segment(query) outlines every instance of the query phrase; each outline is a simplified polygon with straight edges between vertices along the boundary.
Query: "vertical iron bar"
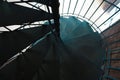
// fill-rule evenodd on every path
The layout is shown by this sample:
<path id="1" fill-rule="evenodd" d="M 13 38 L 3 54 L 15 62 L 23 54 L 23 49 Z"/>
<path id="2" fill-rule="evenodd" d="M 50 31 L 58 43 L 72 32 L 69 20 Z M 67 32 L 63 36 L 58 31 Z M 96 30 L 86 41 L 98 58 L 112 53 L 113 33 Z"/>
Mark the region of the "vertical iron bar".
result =
<path id="1" fill-rule="evenodd" d="M 50 31 L 54 34 L 52 27 L 50 25 Z M 50 20 L 49 18 L 48 20 L 49 24 L 52 25 L 51 21 Z M 48 13 L 50 13 L 49 7 L 47 6 Z"/>
<path id="2" fill-rule="evenodd" d="M 101 26 L 111 18 L 120 11 L 119 9 L 118 11 L 117 11 L 105 21 L 101 24 L 97 27 L 99 28 Z"/>
<path id="3" fill-rule="evenodd" d="M 72 14 L 74 14 L 75 11 L 78 3 L 78 0 L 77 0 L 75 5 L 74 10 Z"/>
<path id="4" fill-rule="evenodd" d="M 110 62 L 110 58 L 109 53 L 110 55 L 110 50 L 108 49 L 108 45 L 107 47 L 107 51 L 106 49 L 107 53 L 106 51 L 106 57 L 108 60 L 109 61 L 105 62 L 105 66 L 104 71 L 105 72 L 103 78 L 104 78 L 108 77 L 109 73 L 109 71 L 107 67 L 108 67 Z"/>
<path id="5" fill-rule="evenodd" d="M 100 7 L 103 3 L 105 1 L 103 0 L 100 4 L 96 9 L 93 14 L 92 14 L 88 20 L 90 20 Z"/>
<path id="6" fill-rule="evenodd" d="M 86 1 L 87 0 L 84 0 L 84 1 L 80 10 L 78 14 L 78 16 L 79 16 L 83 8 Z"/>
<path id="7" fill-rule="evenodd" d="M 59 37 L 60 37 L 60 30 L 59 25 L 60 27 L 59 17 L 60 19 L 59 11 L 59 7 L 60 5 L 59 0 L 52 0 L 52 5 L 51 5 L 53 16 L 55 27 L 56 36 Z"/>
<path id="8" fill-rule="evenodd" d="M 71 2 L 71 0 L 69 2 L 68 10 L 67 11 L 67 15 L 69 13 Z"/>
<path id="9" fill-rule="evenodd" d="M 107 69 L 109 70 L 107 71 L 107 74 L 109 77 L 110 69 L 108 69 L 108 68 L 109 67 L 111 66 L 111 50 L 109 50 L 108 53 L 108 58 L 107 56 L 108 60 L 108 65 Z"/>
<path id="10" fill-rule="evenodd" d="M 107 10 L 109 10 L 109 8 L 110 8 L 112 4 L 110 4 L 110 6 L 98 17 L 94 22 L 94 23 L 98 21 L 101 17 L 102 16 L 104 15 Z M 113 3 L 115 3 L 117 1 L 115 0 Z"/>
<path id="11" fill-rule="evenodd" d="M 91 4 L 87 10 L 83 17 L 85 17 L 88 12 L 90 9 L 95 0 L 93 0 Z"/>
<path id="12" fill-rule="evenodd" d="M 63 0 L 62 12 L 62 16 L 63 14 L 64 6 L 65 0 Z"/>

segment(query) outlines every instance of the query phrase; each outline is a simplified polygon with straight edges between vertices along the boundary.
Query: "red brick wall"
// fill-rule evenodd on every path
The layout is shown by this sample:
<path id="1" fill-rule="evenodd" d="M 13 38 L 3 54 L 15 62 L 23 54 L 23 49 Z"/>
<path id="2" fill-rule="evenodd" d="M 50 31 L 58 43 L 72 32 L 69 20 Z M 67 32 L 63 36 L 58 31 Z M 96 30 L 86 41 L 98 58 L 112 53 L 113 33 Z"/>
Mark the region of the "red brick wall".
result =
<path id="1" fill-rule="evenodd" d="M 115 58 L 113 59 L 119 58 L 120 59 L 120 21 L 117 22 L 112 26 L 103 32 L 102 34 L 104 34 L 104 39 L 107 41 L 109 49 L 111 50 L 115 50 L 112 52 L 111 53 L 111 58 Z M 119 80 L 120 80 L 120 71 L 115 70 L 111 69 L 110 70 L 110 74 L 109 72 L 110 76 L 112 76 L 118 79 Z M 111 66 L 115 68 L 120 68 L 120 60 L 115 61 L 113 60 L 111 60 Z"/>

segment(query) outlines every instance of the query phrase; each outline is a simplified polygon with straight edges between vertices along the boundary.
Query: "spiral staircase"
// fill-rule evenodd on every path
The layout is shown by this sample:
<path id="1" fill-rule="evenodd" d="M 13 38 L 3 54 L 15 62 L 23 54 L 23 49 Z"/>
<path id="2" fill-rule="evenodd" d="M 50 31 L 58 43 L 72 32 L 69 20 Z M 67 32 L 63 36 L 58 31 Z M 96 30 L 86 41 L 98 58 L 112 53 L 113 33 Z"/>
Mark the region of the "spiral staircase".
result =
<path id="1" fill-rule="evenodd" d="M 111 54 L 119 54 L 119 46 L 114 47 L 110 45 L 119 45 L 120 40 L 119 35 L 117 40 L 116 41 L 108 39 L 115 36 L 115 35 L 120 33 L 120 31 L 116 31 L 118 32 L 111 34 L 112 33 L 108 33 L 112 35 L 106 36 L 107 33 L 105 31 L 108 29 L 111 29 L 111 32 L 114 27 L 111 26 L 118 25 L 119 27 L 120 19 L 120 1 L 118 0 L 58 0 L 9 0 L 2 0 L 4 1 L 0 1 L 0 18 L 1 16 L 0 23 L 0 40 L 4 42 L 5 43 L 0 43 L 0 52 L 5 53 L 0 55 L 5 56 L 0 58 L 0 68 L 1 70 L 8 64 L 16 58 L 14 57 L 21 55 L 22 52 L 24 52 L 25 47 L 28 48 L 27 46 L 30 45 L 40 38 L 42 38 L 46 34 L 54 29 L 55 29 L 55 35 L 59 37 L 60 37 L 60 31 L 59 27 L 60 25 L 59 18 L 62 17 L 66 17 L 73 16 L 80 20 L 84 20 L 90 24 L 95 32 L 97 32 L 101 35 L 104 42 L 103 46 L 106 50 L 105 55 L 106 53 L 103 66 L 101 67 L 104 72 L 104 74 L 98 79 L 103 80 L 120 80 L 119 76 L 112 76 L 112 72 L 116 71 L 116 74 L 120 72 L 120 65 L 114 68 L 113 61 L 117 63 L 118 64 L 120 64 L 120 57 L 116 58 L 117 57 L 113 58 Z M 49 23 L 49 25 L 45 25 L 45 21 Z M 16 37 L 13 39 L 9 38 L 12 36 Z M 18 45 L 18 42 L 23 44 Z M 14 54 L 19 53 L 21 54 L 16 55 Z M 8 61 L 9 62 L 5 63 L 7 59 Z M 54 21 L 54 24 L 51 23 Z M 19 79 L 17 80 L 21 80 L 23 79 Z M 15 47 L 16 49 L 13 48 Z"/>

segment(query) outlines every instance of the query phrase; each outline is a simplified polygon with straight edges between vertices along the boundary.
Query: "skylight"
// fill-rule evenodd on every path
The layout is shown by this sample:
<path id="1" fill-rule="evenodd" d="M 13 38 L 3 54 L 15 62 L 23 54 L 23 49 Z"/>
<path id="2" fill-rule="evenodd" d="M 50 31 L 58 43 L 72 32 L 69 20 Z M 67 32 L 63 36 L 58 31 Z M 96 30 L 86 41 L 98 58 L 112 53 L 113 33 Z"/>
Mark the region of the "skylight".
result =
<path id="1" fill-rule="evenodd" d="M 120 1 L 118 0 L 103 0 L 105 1 L 101 0 L 59 0 L 60 4 L 60 15 L 63 16 L 68 16 L 70 15 L 75 16 L 79 18 L 85 19 L 87 21 L 93 26 L 100 32 L 104 30 L 113 24 L 120 19 Z M 36 6 L 38 6 L 44 10 L 46 10 L 47 12 L 46 6 L 35 2 L 34 3 L 30 3 Z M 17 4 L 28 7 L 33 8 L 35 8 L 26 3 L 17 3 Z M 20 0 L 6 0 L 9 2 L 22 1 Z M 22 0 L 25 1 L 29 1 L 27 0 Z"/>

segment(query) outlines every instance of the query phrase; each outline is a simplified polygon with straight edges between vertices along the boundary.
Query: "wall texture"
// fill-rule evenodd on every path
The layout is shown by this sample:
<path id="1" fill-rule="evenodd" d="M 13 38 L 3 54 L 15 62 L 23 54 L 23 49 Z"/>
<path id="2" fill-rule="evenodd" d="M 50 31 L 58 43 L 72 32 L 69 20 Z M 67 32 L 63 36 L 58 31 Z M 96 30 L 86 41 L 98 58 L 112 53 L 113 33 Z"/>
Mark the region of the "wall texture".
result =
<path id="1" fill-rule="evenodd" d="M 111 60 L 110 61 L 111 65 L 109 69 L 110 69 L 109 72 L 110 70 L 109 75 L 113 77 L 114 77 L 118 80 L 120 80 L 120 19 L 119 21 L 115 23 L 115 24 L 111 26 L 102 33 L 104 36 L 103 38 L 107 41 L 108 44 L 107 45 L 110 50 L 110 56 Z"/>

